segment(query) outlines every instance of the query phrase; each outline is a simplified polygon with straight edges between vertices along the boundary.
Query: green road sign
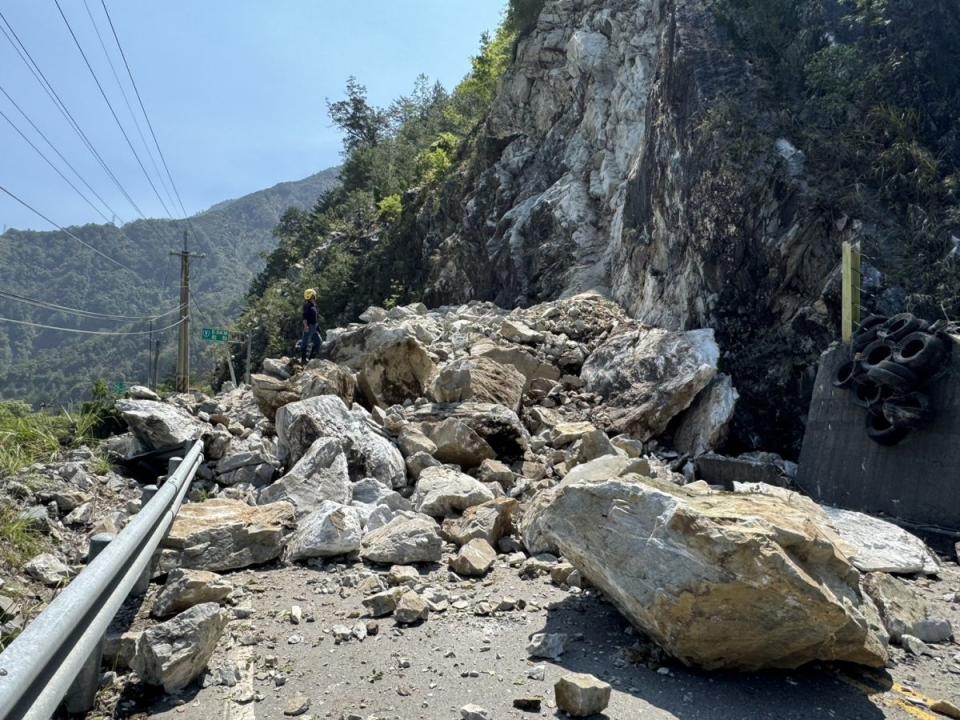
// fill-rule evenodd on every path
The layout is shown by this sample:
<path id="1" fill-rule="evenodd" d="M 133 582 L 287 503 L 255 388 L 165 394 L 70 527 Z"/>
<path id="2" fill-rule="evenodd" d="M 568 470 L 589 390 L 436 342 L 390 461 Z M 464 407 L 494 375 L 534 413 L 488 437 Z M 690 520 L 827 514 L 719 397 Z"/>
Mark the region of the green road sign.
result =
<path id="1" fill-rule="evenodd" d="M 231 338 L 229 330 L 214 328 L 202 328 L 201 333 L 201 339 L 207 342 L 229 342 Z"/>

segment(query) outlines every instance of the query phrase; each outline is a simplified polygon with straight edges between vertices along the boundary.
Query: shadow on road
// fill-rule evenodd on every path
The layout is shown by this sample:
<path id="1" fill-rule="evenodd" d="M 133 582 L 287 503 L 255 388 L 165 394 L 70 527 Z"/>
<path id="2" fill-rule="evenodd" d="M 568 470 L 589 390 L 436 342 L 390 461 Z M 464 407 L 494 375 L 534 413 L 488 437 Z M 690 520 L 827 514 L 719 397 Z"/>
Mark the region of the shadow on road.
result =
<path id="1" fill-rule="evenodd" d="M 865 692 L 840 679 L 837 672 L 848 669 L 828 665 L 807 667 L 789 671 L 772 671 L 756 673 L 704 672 L 689 669 L 667 659 L 657 672 L 657 663 L 650 666 L 628 662 L 626 650 L 638 642 L 638 634 L 610 603 L 572 596 L 551 608 L 544 627 L 536 632 L 567 634 L 572 638 L 565 652 L 554 664 L 569 671 L 592 674 L 612 685 L 615 693 L 624 693 L 672 715 L 679 720 L 806 720 L 814 718 L 836 718 L 840 720 L 873 720 L 884 717 L 883 711 L 872 703 Z M 621 717 L 616 712 L 609 711 L 611 720 Z"/>

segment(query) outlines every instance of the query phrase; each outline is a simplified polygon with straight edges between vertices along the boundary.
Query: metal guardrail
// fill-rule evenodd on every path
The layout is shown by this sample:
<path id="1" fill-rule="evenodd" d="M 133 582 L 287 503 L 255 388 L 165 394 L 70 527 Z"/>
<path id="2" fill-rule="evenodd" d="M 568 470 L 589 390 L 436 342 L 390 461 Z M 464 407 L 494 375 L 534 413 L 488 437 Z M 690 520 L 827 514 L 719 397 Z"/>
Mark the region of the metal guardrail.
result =
<path id="1" fill-rule="evenodd" d="M 203 443 L 197 441 L 160 488 L 112 541 L 91 546 L 91 554 L 97 554 L 87 566 L 11 644 L 0 656 L 0 720 L 48 720 L 65 697 L 68 711 L 81 712 L 90 709 L 99 681 L 103 637 L 119 608 L 137 584 L 143 592 L 149 580 L 153 555 L 172 524 L 202 460 Z"/>

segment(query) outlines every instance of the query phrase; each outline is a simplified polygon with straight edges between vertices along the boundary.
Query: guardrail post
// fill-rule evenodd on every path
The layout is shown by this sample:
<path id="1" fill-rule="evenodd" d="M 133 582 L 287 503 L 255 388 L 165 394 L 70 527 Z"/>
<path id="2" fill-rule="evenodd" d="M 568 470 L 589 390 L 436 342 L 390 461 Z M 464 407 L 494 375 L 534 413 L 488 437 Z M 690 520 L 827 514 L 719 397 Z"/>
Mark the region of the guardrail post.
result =
<path id="1" fill-rule="evenodd" d="M 152 484 L 141 487 L 141 508 L 143 507 L 156 495 L 158 488 L 156 484 Z"/>
<path id="2" fill-rule="evenodd" d="M 64 697 L 63 703 L 67 712 L 72 714 L 85 713 L 93 708 L 99 687 L 103 645 L 102 637 L 90 654 Z M 88 565 L 101 552 L 105 549 L 114 538 L 111 534 L 103 533 L 91 537 L 87 558 Z"/>

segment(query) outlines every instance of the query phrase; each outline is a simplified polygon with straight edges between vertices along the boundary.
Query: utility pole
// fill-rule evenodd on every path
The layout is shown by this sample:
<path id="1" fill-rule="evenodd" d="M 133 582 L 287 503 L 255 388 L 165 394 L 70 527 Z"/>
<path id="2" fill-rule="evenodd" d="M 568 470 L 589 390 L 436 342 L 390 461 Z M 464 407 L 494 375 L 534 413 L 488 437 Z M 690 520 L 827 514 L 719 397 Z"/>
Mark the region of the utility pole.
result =
<path id="1" fill-rule="evenodd" d="M 249 386 L 251 383 L 251 366 L 252 332 L 252 328 L 247 332 L 246 339 L 246 349 L 245 372 L 245 383 Z"/>
<path id="2" fill-rule="evenodd" d="M 147 359 L 148 361 L 146 386 L 152 389 L 152 383 L 154 375 L 153 368 L 153 346 L 154 342 L 153 325 L 153 319 L 150 322 L 150 331 L 148 343 L 148 348 Z"/>
<path id="3" fill-rule="evenodd" d="M 171 255 L 178 255 L 181 259 L 180 312 L 179 337 L 177 363 L 176 392 L 189 392 L 190 362 L 189 346 L 190 318 L 190 261 L 194 258 L 202 258 L 206 256 L 190 253 L 188 245 L 188 235 L 186 229 L 183 234 L 183 250 L 178 252 L 171 252 Z"/>
<path id="4" fill-rule="evenodd" d="M 153 383 L 150 389 L 156 390 L 159 384 L 159 362 L 161 339 L 158 337 L 155 341 L 153 360 L 153 372 L 152 379 Z"/>

